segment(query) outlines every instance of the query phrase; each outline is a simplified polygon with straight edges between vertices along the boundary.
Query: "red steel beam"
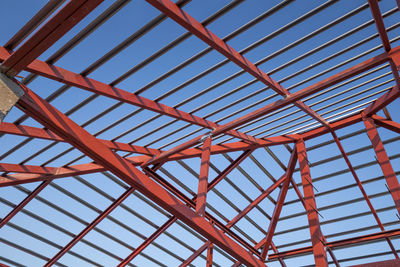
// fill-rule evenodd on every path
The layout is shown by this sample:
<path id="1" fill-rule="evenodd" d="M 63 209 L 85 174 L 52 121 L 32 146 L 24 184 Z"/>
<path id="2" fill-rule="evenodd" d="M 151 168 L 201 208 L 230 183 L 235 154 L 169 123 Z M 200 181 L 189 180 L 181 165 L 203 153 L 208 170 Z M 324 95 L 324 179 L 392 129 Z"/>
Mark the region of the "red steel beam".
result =
<path id="1" fill-rule="evenodd" d="M 388 187 L 397 209 L 397 210 L 400 215 L 400 185 L 389 159 L 374 123 L 373 119 L 369 118 L 363 118 L 365 126 L 367 133 L 375 152 L 378 162 L 385 177 L 386 181 Z"/>
<path id="2" fill-rule="evenodd" d="M 60 142 L 67 142 L 49 130 L 40 128 L 22 125 L 17 125 L 12 123 L 2 122 L 0 124 L 0 133 L 12 134 L 22 136 L 42 139 L 55 141 Z M 135 153 L 152 156 L 153 156 L 162 152 L 160 150 L 151 148 L 133 145 L 125 143 L 118 142 L 100 139 L 98 139 L 106 145 L 111 149 Z"/>
<path id="3" fill-rule="evenodd" d="M 206 267 L 212 267 L 213 265 L 213 243 L 211 243 L 209 242 L 207 249 L 207 256 L 206 263 Z"/>
<path id="4" fill-rule="evenodd" d="M 287 169 L 285 176 L 285 181 L 280 191 L 278 198 L 277 203 L 274 209 L 265 240 L 265 244 L 261 255 L 262 259 L 266 259 L 268 252 L 270 246 L 272 242 L 272 238 L 275 232 L 276 226 L 279 219 L 280 215 L 286 196 L 290 183 L 292 179 L 293 172 L 296 165 L 297 157 L 297 151 L 295 147 L 292 152 Z"/>
<path id="5" fill-rule="evenodd" d="M 211 146 L 211 154 L 216 154 L 247 150 L 252 150 L 258 147 L 279 145 L 294 142 L 296 137 L 292 134 L 287 136 L 279 136 L 263 139 L 267 144 L 257 145 L 241 142 L 234 142 L 216 145 Z M 0 124 L 0 133 L 12 134 L 16 135 L 55 141 L 62 142 L 66 142 L 66 141 L 47 129 L 40 128 L 22 125 L 17 125 L 12 123 L 2 122 Z M 156 155 L 162 152 L 161 150 L 113 141 L 100 139 L 99 140 L 112 149 L 135 153 L 152 156 Z M 183 151 L 166 159 L 166 161 L 198 157 L 201 155 L 201 149 L 196 148 L 192 148 Z M 143 161 L 139 161 L 140 158 L 136 157 L 134 160 L 132 156 L 131 158 L 133 161 L 142 163 L 149 159 L 148 157 L 142 157 Z"/>
<path id="6" fill-rule="evenodd" d="M 49 167 L 43 166 L 25 165 L 4 163 L 0 163 L 0 171 L 7 172 L 20 172 L 15 174 L 8 174 L 6 177 L 0 176 L 0 187 L 43 181 L 50 179 L 56 179 L 99 172 L 107 170 L 101 165 L 94 163 L 88 163 L 63 167 Z M 209 190 L 210 190 L 222 180 L 252 152 L 252 150 L 247 150 L 233 162 L 222 172 L 217 177 L 212 180 L 208 186 Z M 132 164 L 138 166 L 149 158 L 146 156 L 136 156 L 127 158 Z M 216 153 L 224 153 L 229 151 L 221 150 L 216 150 Z M 194 157 L 196 154 L 189 154 L 189 157 Z M 217 147 L 221 147 L 221 145 L 217 145 Z"/>
<path id="7" fill-rule="evenodd" d="M 386 231 L 379 217 L 370 200 L 368 195 L 364 189 L 364 188 L 347 155 L 339 139 L 334 131 L 332 131 L 332 135 L 343 157 L 357 184 L 373 215 L 378 225 L 382 231 Z M 399 257 L 390 239 L 388 238 L 387 237 L 387 242 L 393 253 L 396 258 L 400 258 Z"/>
<path id="8" fill-rule="evenodd" d="M 387 231 L 370 234 L 357 237 L 350 238 L 326 243 L 326 246 L 330 248 L 336 248 L 343 247 L 366 242 L 370 242 L 378 240 L 392 237 L 400 235 L 400 229 L 395 229 L 393 230 L 389 230 Z M 273 254 L 269 255 L 269 259 L 272 260 L 279 258 L 284 258 L 302 255 L 304 254 L 311 253 L 313 250 L 312 246 L 307 246 L 309 247 L 305 247 L 291 250 Z"/>
<path id="9" fill-rule="evenodd" d="M 88 233 L 98 224 L 105 218 L 116 208 L 129 196 L 132 194 L 135 189 L 132 187 L 126 191 L 108 207 L 94 220 L 77 235 L 66 245 L 54 256 L 47 262 L 44 266 L 48 267 L 53 265 L 54 264 L 66 253 L 77 243 Z"/>
<path id="10" fill-rule="evenodd" d="M 28 71 L 56 81 L 101 95 L 129 104 L 137 106 L 141 108 L 153 111 L 158 113 L 164 115 L 207 128 L 212 129 L 218 127 L 219 125 L 213 122 L 194 115 L 163 104 L 115 87 L 70 71 L 47 63 L 39 60 L 35 60 L 25 68 Z M 259 144 L 257 143 L 268 145 L 268 140 L 259 139 L 237 131 L 233 130 L 231 131 L 227 131 L 226 133 L 235 137 L 246 140 L 252 143 Z M 4 47 L 0 47 L 0 61 L 7 60 L 10 56 L 9 52 Z"/>
<path id="11" fill-rule="evenodd" d="M 51 183 L 51 180 L 48 180 L 43 182 L 37 187 L 21 202 L 0 221 L 0 229 L 9 221 L 21 210 L 35 197 L 49 184 Z"/>
<path id="12" fill-rule="evenodd" d="M 211 137 L 209 137 L 205 139 L 205 140 L 202 147 L 202 151 L 200 171 L 198 187 L 197 199 L 196 204 L 196 210 L 199 214 L 199 215 L 203 216 L 205 215 L 206 203 L 206 199 L 208 190 L 207 186 L 208 186 L 209 164 L 210 164 L 211 142 L 212 141 Z"/>
<path id="13" fill-rule="evenodd" d="M 375 22 L 375 24 L 384 48 L 386 52 L 390 52 L 391 51 L 391 47 L 390 43 L 384 23 L 382 15 L 380 10 L 379 5 L 377 0 L 368 0 L 369 6 L 373 17 Z M 399 74 L 397 70 L 396 64 L 392 59 L 390 62 L 391 69 L 395 79 L 397 86 L 400 87 L 400 78 Z"/>
<path id="14" fill-rule="evenodd" d="M 391 120 L 389 120 L 377 115 L 372 115 L 372 119 L 373 119 L 375 124 L 390 130 L 400 134 L 400 123 L 395 122 Z"/>
<path id="15" fill-rule="evenodd" d="M 317 209 L 313 187 L 310 172 L 307 156 L 305 144 L 303 140 L 301 140 L 296 143 L 296 146 L 298 155 L 298 159 L 300 167 L 300 171 L 302 180 L 304 195 L 304 199 L 307 205 L 306 206 L 312 245 L 315 262 L 316 266 L 328 266 L 326 253 L 324 245 L 322 241 L 323 237 L 320 227 L 319 218 L 318 219 Z"/>
<path id="16" fill-rule="evenodd" d="M 391 49 L 390 41 L 389 40 L 386 30 L 383 20 L 379 5 L 377 0 L 368 0 L 369 6 L 376 25 L 377 29 L 378 32 L 384 48 L 386 52 L 389 52 Z"/>
<path id="17" fill-rule="evenodd" d="M 159 185 L 136 168 L 127 160 L 121 157 L 106 146 L 47 102 L 34 93 L 22 84 L 19 85 L 25 90 L 25 95 L 21 97 L 18 102 L 19 106 L 22 110 L 61 137 L 90 157 L 97 163 L 102 165 L 109 171 L 139 191 L 166 210 L 171 213 L 194 230 L 220 247 L 238 260 L 249 266 L 264 266 L 264 263 L 255 257 L 221 231 L 217 229 L 191 209 Z"/>
<path id="18" fill-rule="evenodd" d="M 122 267 L 127 265 L 149 245 L 159 236 L 169 227 L 178 219 L 174 216 L 169 219 L 163 225 L 158 228 L 156 232 L 155 232 L 150 236 L 140 245 L 130 254 L 118 265 L 118 267 Z"/>
<path id="19" fill-rule="evenodd" d="M 6 177 L 0 177 L 0 187 L 20 184 L 47 180 L 51 178 L 55 179 L 98 172 L 105 171 L 104 167 L 95 163 L 88 163 L 86 164 L 74 165 L 66 167 L 57 168 L 57 172 L 42 175 L 34 174 L 13 174 Z M 275 145 L 292 142 L 299 139 L 299 136 L 305 140 L 306 140 L 331 132 L 323 126 L 298 135 L 278 136 L 269 138 L 271 145 Z M 232 143 L 228 143 L 211 146 L 211 154 L 216 154 L 247 150 L 247 152 L 244 152 L 240 161 L 244 159 L 253 149 L 257 148 L 257 146 L 243 142 L 234 142 Z M 361 114 L 357 114 L 342 119 L 338 121 L 331 123 L 331 128 L 335 130 L 343 128 L 358 122 L 362 121 Z M 196 148 L 192 148 L 183 151 L 166 159 L 168 161 L 197 157 L 201 156 L 201 149 Z M 140 165 L 147 161 L 150 158 L 147 156 L 133 156 L 126 159 L 136 166 Z M 224 172 L 223 172 L 210 183 L 209 187 L 212 188 L 215 182 L 218 182 L 224 178 Z M 22 169 L 25 167 L 15 166 L 14 170 Z M 45 168 L 37 166 L 34 168 Z M 229 166 L 233 169 L 236 166 Z M 283 177 L 281 181 L 283 182 Z"/>
<path id="20" fill-rule="evenodd" d="M 179 8 L 176 4 L 169 0 L 146 0 L 152 5 L 168 16 L 183 27 L 229 59 L 247 72 L 282 96 L 286 97 L 290 95 L 289 91 L 277 82 L 238 52 L 209 30 L 204 27 L 201 23 Z M 319 115 L 309 107 L 299 100 L 294 103 L 298 107 L 325 126 L 329 128 L 329 124 Z"/>
<path id="21" fill-rule="evenodd" d="M 71 0 L 63 7 L 38 30 L 2 63 L 1 68 L 3 72 L 10 76 L 14 76 L 25 68 L 29 64 L 42 54 L 45 51 L 84 18 L 100 4 L 104 1 L 102 0 Z"/>

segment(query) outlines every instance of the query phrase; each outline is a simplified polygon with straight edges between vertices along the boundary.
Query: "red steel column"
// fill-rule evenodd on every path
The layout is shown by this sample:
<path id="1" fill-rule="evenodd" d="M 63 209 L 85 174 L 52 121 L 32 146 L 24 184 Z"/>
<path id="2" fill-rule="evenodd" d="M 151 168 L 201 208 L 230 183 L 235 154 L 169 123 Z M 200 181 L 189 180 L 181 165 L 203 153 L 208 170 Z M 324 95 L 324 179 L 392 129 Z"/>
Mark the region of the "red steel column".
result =
<path id="1" fill-rule="evenodd" d="M 303 187 L 304 194 L 304 198 L 306 203 L 308 222 L 309 220 L 309 226 L 315 261 L 316 266 L 328 266 L 326 253 L 324 245 L 321 240 L 323 239 L 318 216 L 317 212 L 317 208 L 315 200 L 315 196 L 312 183 L 308 161 L 307 156 L 305 144 L 303 140 L 299 140 L 296 144 L 301 175 Z"/>
<path id="2" fill-rule="evenodd" d="M 264 247 L 261 256 L 265 261 L 269 248 L 271 244 L 272 240 L 276 227 L 283 205 L 292 177 L 293 172 L 296 165 L 297 157 L 297 152 L 296 148 L 295 148 L 292 153 L 289 162 L 285 176 L 285 181 L 281 190 L 280 191 L 276 205 L 273 213 L 272 216 L 267 233 Z"/>
<path id="3" fill-rule="evenodd" d="M 363 118 L 367 133 L 373 147 L 378 161 L 382 171 L 385 177 L 388 187 L 396 206 L 398 212 L 400 215 L 400 185 L 389 159 L 379 135 L 372 118 Z"/>
<path id="4" fill-rule="evenodd" d="M 205 214 L 206 204 L 206 200 L 208 189 L 208 183 L 209 167 L 210 161 L 211 145 L 211 141 L 212 141 L 211 137 L 207 137 L 204 141 L 202 149 L 200 172 L 199 178 L 197 198 L 196 205 L 196 211 L 200 214 L 198 215 L 204 216 Z"/>

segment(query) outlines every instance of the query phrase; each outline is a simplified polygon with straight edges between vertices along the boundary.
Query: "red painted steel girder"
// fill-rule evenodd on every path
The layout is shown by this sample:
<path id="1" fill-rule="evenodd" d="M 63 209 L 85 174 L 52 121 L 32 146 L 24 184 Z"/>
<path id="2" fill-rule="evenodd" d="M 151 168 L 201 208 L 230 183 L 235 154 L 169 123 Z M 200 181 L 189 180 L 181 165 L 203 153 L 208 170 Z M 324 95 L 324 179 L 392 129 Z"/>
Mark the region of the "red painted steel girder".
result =
<path id="1" fill-rule="evenodd" d="M 297 138 L 293 135 L 286 136 L 279 136 L 263 139 L 267 144 L 260 145 L 256 145 L 243 142 L 236 142 L 214 145 L 211 148 L 211 154 L 215 154 L 254 149 L 258 147 L 280 145 L 294 142 Z M 49 140 L 61 142 L 66 142 L 65 140 L 48 130 L 35 127 L 14 124 L 5 122 L 0 122 L 0 133 L 4 133 L 35 138 L 39 138 Z M 161 150 L 118 142 L 114 141 L 98 139 L 112 149 L 141 154 L 152 156 L 156 155 L 162 152 Z M 184 159 L 186 158 L 197 157 L 201 155 L 201 150 L 197 148 L 191 148 L 183 151 L 166 159 L 167 161 L 172 160 Z M 147 161 L 150 157 L 141 157 Z M 139 161 L 139 158 L 134 162 Z M 140 162 L 146 162 L 144 160 Z"/>
<path id="2" fill-rule="evenodd" d="M 168 16 L 183 27 L 229 59 L 255 78 L 269 87 L 282 96 L 286 97 L 290 95 L 289 91 L 277 82 L 238 52 L 209 30 L 204 27 L 201 23 L 179 8 L 176 4 L 169 0 L 146 0 L 152 5 Z M 298 100 L 294 104 L 326 127 L 330 125 L 318 114 L 300 100 Z"/>
<path id="3" fill-rule="evenodd" d="M 77 243 L 88 233 L 98 224 L 105 218 L 116 208 L 129 196 L 133 193 L 135 189 L 132 187 L 127 190 L 117 199 L 108 207 L 100 214 L 88 225 L 78 234 L 66 245 L 54 256 L 47 262 L 44 266 L 48 267 L 53 265 L 54 264 L 66 253 Z"/>
<path id="4" fill-rule="evenodd" d="M 4 133 L 35 138 L 37 138 L 55 141 L 62 142 L 66 142 L 66 141 L 49 130 L 40 128 L 22 125 L 17 125 L 12 123 L 2 122 L 0 124 L 0 133 Z M 129 152 L 147 155 L 153 156 L 163 152 L 159 150 L 151 148 L 133 145 L 125 143 L 118 142 L 100 139 L 98 139 L 111 149 Z"/>
<path id="5" fill-rule="evenodd" d="M 76 87 L 101 95 L 112 98 L 125 103 L 130 104 L 165 115 L 197 125 L 211 129 L 218 127 L 219 125 L 211 121 L 206 120 L 202 118 L 149 99 L 109 85 L 56 66 L 47 63 L 39 60 L 35 60 L 25 68 L 28 71 L 59 82 Z M 256 144 L 260 143 L 267 145 L 268 141 L 256 138 L 238 131 L 233 130 L 231 131 L 227 131 L 226 133 L 238 138 L 243 139 Z M 0 47 L 0 61 L 6 60 L 10 57 L 10 53 L 3 47 Z"/>
<path id="6" fill-rule="evenodd" d="M 389 159 L 376 127 L 375 127 L 373 119 L 369 118 L 363 118 L 365 126 L 367 133 L 375 152 L 378 162 L 385 177 L 387 185 L 393 199 L 398 212 L 400 215 L 400 185 Z"/>
<path id="7" fill-rule="evenodd" d="M 57 168 L 57 172 L 51 172 L 43 175 L 30 173 L 24 174 L 16 174 L 8 175 L 9 178 L 0 176 L 0 187 L 20 184 L 34 182 L 42 181 L 50 179 L 55 179 L 98 172 L 105 171 L 104 167 L 95 163 L 87 163 L 85 164 L 74 165 L 70 166 Z M 306 140 L 331 132 L 323 126 L 298 135 L 278 136 L 270 138 L 271 144 L 276 145 L 283 143 L 289 143 L 296 140 L 300 137 Z M 252 150 L 258 147 L 244 142 L 234 142 L 217 145 L 213 145 L 211 148 L 211 154 L 226 153 L 236 151 L 249 150 L 246 152 L 250 155 Z M 331 128 L 335 130 L 340 129 L 358 122 L 362 121 L 361 114 L 357 114 L 342 119 L 338 121 L 331 123 Z M 201 150 L 197 148 L 192 148 L 183 151 L 166 159 L 166 161 L 197 157 L 201 157 Z M 150 158 L 147 156 L 136 156 L 127 158 L 133 165 L 138 166 L 145 162 Z M 17 165 L 12 167 L 14 171 L 19 170 L 24 170 L 24 167 L 16 164 L 11 164 L 8 166 Z M 209 187 L 213 187 L 213 183 L 224 178 L 222 177 L 218 176 L 210 183 Z M 47 169 L 55 167 L 32 166 L 35 168 L 41 170 Z M 43 129 L 35 128 L 41 131 L 45 134 L 47 134 Z M 11 169 L 3 169 L 3 171 L 11 171 Z M 23 128 L 22 133 L 28 128 Z M 242 161 L 247 156 L 243 155 Z M 275 185 L 279 186 L 280 184 Z"/>
<path id="8" fill-rule="evenodd" d="M 201 162 L 199 178 L 198 187 L 197 199 L 196 204 L 196 211 L 202 216 L 206 215 L 205 214 L 206 204 L 206 200 L 208 189 L 208 180 L 210 160 L 211 146 L 211 141 L 212 141 L 211 137 L 208 137 L 204 142 L 202 148 Z"/>
<path id="9" fill-rule="evenodd" d="M 375 24 L 384 48 L 386 52 L 390 51 L 391 47 L 389 39 L 386 30 L 383 20 L 381 12 L 379 6 L 378 1 L 374 0 L 368 0 L 369 6 L 375 22 Z"/>
<path id="10" fill-rule="evenodd" d="M 12 76 L 23 70 L 24 68 L 38 57 L 52 45 L 77 24 L 99 5 L 104 1 L 102 0 L 71 0 L 63 7 L 36 32 L 27 40 L 9 57 L 5 60 L 1 66 L 2 71 L 7 73 L 7 75 Z"/>
<path id="11" fill-rule="evenodd" d="M 6 216 L 4 218 L 0 223 L 0 228 L 5 224 L 23 208 L 27 204 L 55 178 L 60 173 L 64 173 L 70 169 L 74 169 L 71 165 L 66 171 L 64 167 L 52 169 L 54 174 L 50 179 L 44 182 L 37 188 L 25 199 Z M 129 255 L 121 262 L 119 266 L 124 266 L 131 261 L 152 242 L 178 219 L 174 216 L 158 229 L 139 246 Z M 235 160 L 214 179 L 208 184 L 207 189 L 209 191 L 215 186 L 223 179 L 246 158 L 251 154 L 252 150 L 246 151 Z M 17 170 L 21 169 L 21 165 L 16 165 L 13 170 Z M 36 168 L 42 169 L 42 166 L 33 166 Z M 10 167 L 9 169 L 2 171 L 10 171 Z M 196 202 L 196 197 L 192 199 Z M 74 176 L 74 174 L 70 174 L 69 176 Z M 49 170 L 49 167 L 44 169 Z M 103 168 L 100 165 L 99 168 Z M 75 175 L 79 175 L 78 173 Z"/>
<path id="12" fill-rule="evenodd" d="M 137 169 L 127 160 L 116 154 L 93 136 L 37 95 L 21 84 L 25 91 L 25 95 L 21 97 L 18 103 L 21 109 L 55 133 L 69 142 L 74 146 L 93 159 L 97 163 L 102 165 L 109 171 L 136 189 L 196 231 L 223 249 L 228 253 L 248 266 L 266 266 L 262 262 L 219 230 L 214 227 L 207 221 L 151 179 Z"/>
<path id="13" fill-rule="evenodd" d="M 334 248 L 350 246 L 355 244 L 374 241 L 378 240 L 392 237 L 400 235 L 400 229 L 390 230 L 356 237 L 340 240 L 331 242 L 327 242 L 325 245 L 330 248 Z M 272 260 L 279 258 L 285 258 L 289 257 L 302 255 L 304 254 L 311 253 L 313 250 L 312 246 L 305 247 L 296 249 L 272 254 L 269 257 L 269 259 Z"/>
<path id="14" fill-rule="evenodd" d="M 309 227 L 315 262 L 316 266 L 328 266 L 327 257 L 324 245 L 322 241 L 323 237 L 320 227 L 319 219 L 317 209 L 310 171 L 306 150 L 305 144 L 303 140 L 299 140 L 296 144 L 301 175 L 304 195 L 304 199 L 306 203 L 307 215 L 309 223 Z"/>
<path id="15" fill-rule="evenodd" d="M 275 232 L 276 226 L 279 219 L 280 215 L 286 196 L 292 177 L 296 165 L 297 159 L 297 148 L 293 149 L 285 175 L 285 181 L 280 191 L 277 202 L 274 209 L 267 233 L 265 240 L 265 243 L 261 256 L 265 261 L 269 248 L 272 242 L 272 238 Z"/>

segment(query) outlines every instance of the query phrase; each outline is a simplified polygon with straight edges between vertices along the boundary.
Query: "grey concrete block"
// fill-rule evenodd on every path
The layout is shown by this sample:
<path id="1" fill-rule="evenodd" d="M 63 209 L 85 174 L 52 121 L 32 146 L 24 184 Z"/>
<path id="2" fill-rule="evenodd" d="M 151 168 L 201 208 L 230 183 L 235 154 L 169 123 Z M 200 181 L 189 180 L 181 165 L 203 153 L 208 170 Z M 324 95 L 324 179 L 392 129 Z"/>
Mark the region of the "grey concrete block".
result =
<path id="1" fill-rule="evenodd" d="M 0 122 L 2 122 L 6 115 L 17 102 L 22 95 L 24 94 L 24 90 L 16 83 L 4 74 L 0 72 Z"/>

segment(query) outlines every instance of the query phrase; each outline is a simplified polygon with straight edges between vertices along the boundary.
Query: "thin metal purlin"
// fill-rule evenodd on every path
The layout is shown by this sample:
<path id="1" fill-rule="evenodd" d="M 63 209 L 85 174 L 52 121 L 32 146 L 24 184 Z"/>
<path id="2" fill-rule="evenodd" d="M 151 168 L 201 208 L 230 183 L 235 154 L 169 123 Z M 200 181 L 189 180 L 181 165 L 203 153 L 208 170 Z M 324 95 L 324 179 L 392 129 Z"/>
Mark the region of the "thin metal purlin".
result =
<path id="1" fill-rule="evenodd" d="M 354 101 L 354 102 L 348 104 L 348 106 L 349 104 L 348 113 L 351 112 L 354 107 L 353 105 L 358 102 Z M 372 98 L 377 94 L 384 91 L 380 90 L 382 91 L 375 91 L 368 97 Z M 370 103 L 374 100 L 373 99 L 358 105 L 361 107 L 366 105 Z M 398 155 L 392 155 L 394 156 L 390 156 L 390 159 L 398 157 Z M 375 90 L 372 88 L 368 89 L 365 89 L 368 91 Z M 357 94 L 355 94 L 351 97 L 356 98 L 357 96 Z M 334 117 L 338 115 L 338 113 L 334 114 L 331 116 Z M 377 212 L 381 212 L 381 210 L 386 210 L 384 209 L 378 209 Z M 330 112 L 334 112 L 336 110 L 334 109 Z M 52 159 L 48 162 L 54 161 L 54 159 Z M 355 199 L 352 200 L 356 201 L 355 200 L 359 201 L 361 200 Z M 360 230 L 355 229 L 354 231 L 358 231 Z M 106 127 L 106 129 L 111 129 L 108 127 Z M 387 81 L 389 82 L 393 81 L 391 80 Z M 79 107 L 83 107 L 81 104 Z M 343 114 L 346 114 L 346 112 L 343 112 Z M 122 122 L 124 120 L 122 120 L 118 122 Z M 114 126 L 117 126 L 117 124 L 114 124 Z M 355 166 L 356 169 L 359 166 Z M 375 195 L 371 196 L 371 197 L 375 197 Z M 279 232 L 275 234 L 280 234 Z M 288 116 L 286 113 L 285 116 Z M 324 193 L 324 191 L 320 192 L 323 193 Z M 386 194 L 389 194 L 387 191 Z M 134 113 L 137 115 L 140 115 L 138 114 Z M 387 141 L 383 141 L 384 143 Z M 318 179 L 318 178 L 316 180 L 320 181 Z M 344 260 L 346 259 L 342 259 L 340 260 Z M 75 109 L 78 110 L 79 108 Z M 146 133 L 145 135 L 142 136 L 146 136 Z M 329 102 L 328 105 L 330 105 Z M 280 247 L 278 246 L 277 246 L 278 248 Z M 181 102 L 184 103 L 186 102 Z M 149 130 L 152 131 L 154 130 Z M 156 132 L 158 131 L 157 129 Z M 225 142 L 227 141 L 222 141 Z M 320 194 L 315 194 L 318 195 Z M 295 119 L 294 121 L 296 121 Z M 376 121 L 375 119 L 374 121 Z M 290 129 L 289 127 L 288 129 Z M 16 149 L 15 151 L 17 151 Z M 360 214 L 359 216 L 361 216 Z M 362 229 L 361 227 L 360 229 Z M 366 256 L 368 256 L 367 254 Z M 246 131 L 247 133 L 247 130 Z"/>

